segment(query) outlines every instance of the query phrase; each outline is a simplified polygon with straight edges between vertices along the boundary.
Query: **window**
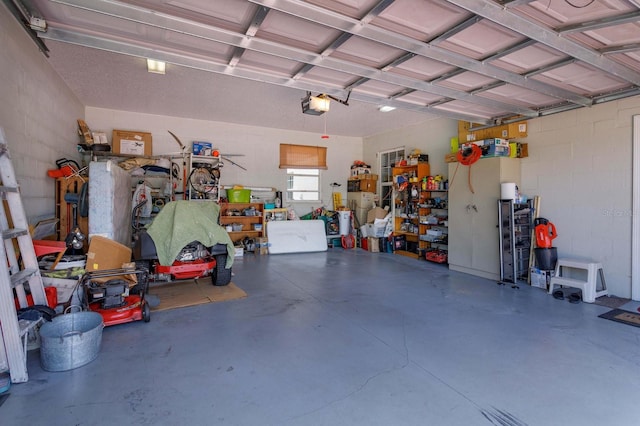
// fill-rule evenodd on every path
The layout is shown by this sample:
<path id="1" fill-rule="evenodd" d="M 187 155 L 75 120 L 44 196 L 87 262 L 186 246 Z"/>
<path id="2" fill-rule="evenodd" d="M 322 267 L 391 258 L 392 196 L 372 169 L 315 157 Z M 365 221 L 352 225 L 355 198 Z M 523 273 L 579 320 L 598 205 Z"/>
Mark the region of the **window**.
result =
<path id="1" fill-rule="evenodd" d="M 321 196 L 320 191 L 320 169 L 307 169 L 287 168 L 287 201 L 312 201 L 316 202 L 320 200 Z"/>
<path id="2" fill-rule="evenodd" d="M 321 200 L 320 187 L 320 169 L 327 169 L 326 160 L 327 147 L 284 144 L 280 144 L 280 164 L 279 168 L 287 170 L 287 184 L 286 197 L 287 201 L 294 201 L 316 202 Z"/>
<path id="3" fill-rule="evenodd" d="M 381 186 L 381 207 L 388 206 L 391 208 L 391 200 L 393 189 L 393 182 L 392 167 L 405 157 L 405 148 L 398 148 L 393 150 L 380 152 L 378 153 L 380 182 Z"/>

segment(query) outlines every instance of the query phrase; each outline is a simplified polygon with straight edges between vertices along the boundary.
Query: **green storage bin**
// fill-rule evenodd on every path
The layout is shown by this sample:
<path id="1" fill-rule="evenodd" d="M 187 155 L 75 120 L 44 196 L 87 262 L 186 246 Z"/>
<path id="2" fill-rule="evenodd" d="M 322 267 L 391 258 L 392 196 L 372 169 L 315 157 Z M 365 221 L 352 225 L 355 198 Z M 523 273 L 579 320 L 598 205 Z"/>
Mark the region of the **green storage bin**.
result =
<path id="1" fill-rule="evenodd" d="M 250 203 L 251 190 L 247 189 L 226 189 L 228 201 L 231 203 Z"/>

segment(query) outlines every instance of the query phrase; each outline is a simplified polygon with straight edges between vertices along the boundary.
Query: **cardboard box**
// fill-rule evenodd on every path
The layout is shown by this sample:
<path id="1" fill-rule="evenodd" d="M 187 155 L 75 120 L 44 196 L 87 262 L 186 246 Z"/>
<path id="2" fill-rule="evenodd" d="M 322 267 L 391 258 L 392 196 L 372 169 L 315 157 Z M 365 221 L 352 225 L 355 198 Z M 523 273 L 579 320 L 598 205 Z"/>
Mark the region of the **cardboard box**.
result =
<path id="1" fill-rule="evenodd" d="M 509 143 L 510 142 L 505 139 L 501 138 L 490 138 L 482 140 L 482 145 L 485 146 L 509 147 Z"/>
<path id="2" fill-rule="evenodd" d="M 511 147 L 507 146 L 490 145 L 485 147 L 488 149 L 483 150 L 483 157 L 510 157 L 510 148 Z"/>
<path id="3" fill-rule="evenodd" d="M 457 152 L 453 152 L 445 155 L 445 163 L 451 163 L 456 162 L 458 161 L 457 156 Z"/>
<path id="4" fill-rule="evenodd" d="M 213 147 L 211 142 L 193 141 L 192 144 L 192 151 L 194 155 L 204 155 L 208 156 L 212 154 L 211 153 Z"/>
<path id="5" fill-rule="evenodd" d="M 367 218 L 366 222 L 369 223 L 374 223 L 376 218 L 377 219 L 383 219 L 387 216 L 388 212 L 388 211 L 382 208 L 378 207 L 374 207 L 373 209 L 369 210 L 367 214 Z"/>
<path id="6" fill-rule="evenodd" d="M 93 143 L 96 144 L 104 144 L 108 145 L 107 133 L 103 132 L 92 132 Z"/>
<path id="7" fill-rule="evenodd" d="M 87 254 L 86 270 L 90 272 L 94 271 L 110 269 L 118 269 L 131 262 L 132 251 L 129 247 L 102 236 L 95 235 L 91 237 L 89 248 Z"/>
<path id="8" fill-rule="evenodd" d="M 376 219 L 374 223 L 369 223 L 364 226 L 365 230 L 363 233 L 363 236 L 378 238 L 384 237 L 384 236 L 388 222 L 388 220 Z"/>
<path id="9" fill-rule="evenodd" d="M 524 158 L 528 157 L 528 143 L 523 143 L 519 142 L 518 145 L 518 152 L 517 157 L 520 158 Z"/>
<path id="10" fill-rule="evenodd" d="M 152 133 L 136 131 L 118 130 L 114 129 L 112 137 L 112 151 L 117 154 L 123 154 L 145 156 L 152 156 Z"/>
<path id="11" fill-rule="evenodd" d="M 547 292 L 551 277 L 555 276 L 555 271 L 551 270 L 552 271 L 543 270 L 533 267 L 531 270 L 531 286 L 541 288 Z"/>
<path id="12" fill-rule="evenodd" d="M 256 238 L 256 245 L 255 254 L 262 255 L 264 255 L 268 254 L 268 249 L 269 245 L 267 237 L 260 237 Z"/>
<path id="13" fill-rule="evenodd" d="M 127 269 L 132 271 L 136 270 L 135 262 L 131 262 L 132 250 L 128 246 L 124 245 L 105 237 L 95 235 L 91 237 L 85 268 L 87 272 L 116 269 Z M 127 280 L 132 285 L 137 282 L 137 275 L 133 273 L 115 276 L 92 278 L 97 282 L 105 282 L 109 280 L 118 278 Z"/>
<path id="14" fill-rule="evenodd" d="M 369 237 L 367 238 L 368 242 L 368 251 L 376 253 L 379 252 L 380 243 L 379 238 L 375 237 Z"/>
<path id="15" fill-rule="evenodd" d="M 476 124 L 463 121 L 458 121 L 458 138 L 461 143 L 492 138 L 500 138 L 509 139 L 526 137 L 528 134 L 528 129 L 527 122 L 523 121 L 497 126 L 495 126 L 479 130 L 469 130 L 475 127 L 479 127 L 483 124 Z"/>
<path id="16" fill-rule="evenodd" d="M 350 177 L 349 180 L 373 180 L 377 181 L 378 179 L 378 175 L 376 174 L 358 174 L 360 175 L 355 175 Z"/>
<path id="17" fill-rule="evenodd" d="M 466 143 L 462 145 L 462 149 L 470 147 L 473 145 L 479 146 L 482 150 L 482 157 L 508 157 L 510 154 L 510 145 L 508 140 L 500 138 L 488 138 L 490 139 L 485 139 Z"/>
<path id="18" fill-rule="evenodd" d="M 359 180 L 359 188 L 361 192 L 376 192 L 376 186 L 377 181 L 368 179 L 369 180 Z"/>

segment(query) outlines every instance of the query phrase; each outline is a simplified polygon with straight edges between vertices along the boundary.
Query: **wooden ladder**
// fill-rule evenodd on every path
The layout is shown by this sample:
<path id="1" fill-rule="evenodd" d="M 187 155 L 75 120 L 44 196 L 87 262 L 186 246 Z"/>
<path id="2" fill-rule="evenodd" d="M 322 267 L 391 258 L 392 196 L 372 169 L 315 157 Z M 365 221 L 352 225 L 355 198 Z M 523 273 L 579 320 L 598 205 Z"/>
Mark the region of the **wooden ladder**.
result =
<path id="1" fill-rule="evenodd" d="M 27 284 L 35 305 L 47 305 L 44 288 L 20 192 L 3 130 L 0 127 L 0 196 L 5 202 L 0 210 L 0 231 L 4 242 L 0 246 L 0 328 L 4 345 L 0 345 L 0 371 L 9 369 L 12 382 L 17 383 L 26 382 L 28 378 L 26 363 L 27 357 L 26 344 L 26 333 L 40 321 L 18 321 L 14 297 L 14 289 L 21 308 L 28 306 L 25 288 Z M 16 244 L 22 261 L 19 262 L 16 251 Z"/>

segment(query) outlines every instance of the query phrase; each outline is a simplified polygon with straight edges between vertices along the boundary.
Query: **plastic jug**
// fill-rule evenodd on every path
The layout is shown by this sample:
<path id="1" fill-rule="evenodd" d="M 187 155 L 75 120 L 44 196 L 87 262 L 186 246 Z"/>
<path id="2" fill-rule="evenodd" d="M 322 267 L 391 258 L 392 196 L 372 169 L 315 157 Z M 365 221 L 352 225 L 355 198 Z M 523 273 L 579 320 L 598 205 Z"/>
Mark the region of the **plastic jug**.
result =
<path id="1" fill-rule="evenodd" d="M 536 218 L 534 222 L 535 228 L 536 241 L 537 247 L 542 248 L 552 248 L 552 242 L 557 236 L 555 225 L 547 219 L 543 218 Z"/>

